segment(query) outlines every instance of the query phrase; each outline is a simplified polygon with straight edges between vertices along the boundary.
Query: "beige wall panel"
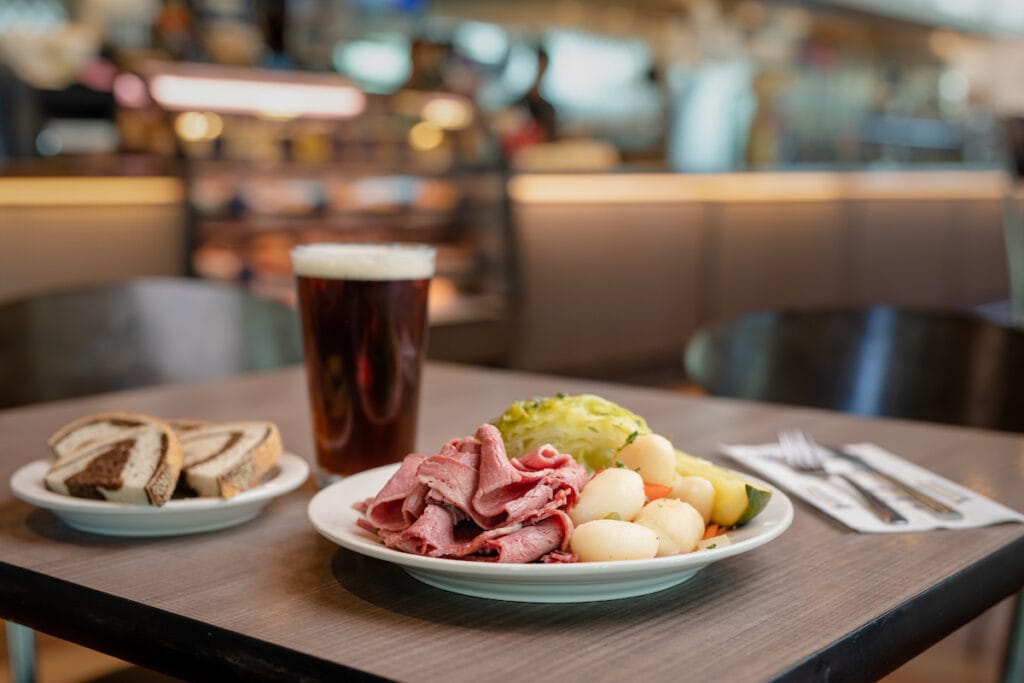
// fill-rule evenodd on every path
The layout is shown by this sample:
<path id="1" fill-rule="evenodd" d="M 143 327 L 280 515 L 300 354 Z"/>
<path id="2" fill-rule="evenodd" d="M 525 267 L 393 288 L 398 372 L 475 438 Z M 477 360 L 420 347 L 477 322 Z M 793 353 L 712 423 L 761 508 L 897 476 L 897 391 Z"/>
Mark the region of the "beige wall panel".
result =
<path id="1" fill-rule="evenodd" d="M 183 273 L 184 251 L 185 215 L 181 205 L 23 207 L 13 206 L 0 207 L 0 302 L 42 291 L 149 275 L 178 275 Z"/>
<path id="2" fill-rule="evenodd" d="M 823 306 L 834 305 L 845 300 L 843 286 L 848 266 L 844 246 L 846 230 L 842 203 L 831 202 L 760 202 L 721 204 L 711 208 L 709 282 L 707 314 L 710 319 L 728 318 L 742 312 L 766 308 Z"/>
<path id="3" fill-rule="evenodd" d="M 998 201 L 966 200 L 959 203 L 955 228 L 957 248 L 954 257 L 959 273 L 960 287 L 953 303 L 965 306 L 972 306 L 1007 299 L 1009 295 L 1008 267 L 1003 225 L 1003 215 Z"/>
<path id="4" fill-rule="evenodd" d="M 851 254 L 854 265 L 853 285 L 855 298 L 866 305 L 879 303 L 915 306 L 947 306 L 956 300 L 960 286 L 957 264 L 957 227 L 958 219 L 957 204 L 952 201 L 909 201 L 870 200 L 850 202 L 851 221 L 854 237 L 854 248 Z"/>
<path id="5" fill-rule="evenodd" d="M 515 206 L 514 221 L 517 233 L 520 319 L 512 341 L 516 366 L 534 370 L 569 371 L 607 370 L 678 361 L 683 344 L 697 323 L 702 212 L 699 204 L 598 204 L 535 204 Z"/>

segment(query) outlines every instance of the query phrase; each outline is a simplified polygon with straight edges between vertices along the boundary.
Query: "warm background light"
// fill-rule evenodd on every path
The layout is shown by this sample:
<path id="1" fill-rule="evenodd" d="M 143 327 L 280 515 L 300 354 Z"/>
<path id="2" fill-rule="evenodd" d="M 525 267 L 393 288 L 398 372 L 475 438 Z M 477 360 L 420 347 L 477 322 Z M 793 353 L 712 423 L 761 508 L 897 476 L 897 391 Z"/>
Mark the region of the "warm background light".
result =
<path id="1" fill-rule="evenodd" d="M 439 127 L 433 123 L 428 121 L 421 121 L 412 127 L 409 132 L 409 143 L 412 148 L 418 151 L 429 151 L 435 149 L 441 145 L 444 135 L 444 131 Z"/>
<path id="2" fill-rule="evenodd" d="M 159 105 L 171 111 L 203 110 L 224 113 L 254 114 L 274 118 L 294 118 L 299 116 L 327 119 L 346 119 L 360 114 L 365 106 L 365 94 L 339 77 L 295 73 L 213 68 L 199 68 L 194 66 L 174 72 L 156 69 L 150 77 L 150 94 Z"/>
<path id="3" fill-rule="evenodd" d="M 220 116 L 211 112 L 185 112 L 177 116 L 175 120 L 175 130 L 179 137 L 187 141 L 199 141 L 216 139 L 223 132 L 223 122 Z"/>
<path id="4" fill-rule="evenodd" d="M 472 120 L 473 114 L 470 104 L 462 98 L 439 96 L 430 99 L 424 103 L 421 112 L 422 118 L 445 130 L 459 130 L 468 126 Z"/>

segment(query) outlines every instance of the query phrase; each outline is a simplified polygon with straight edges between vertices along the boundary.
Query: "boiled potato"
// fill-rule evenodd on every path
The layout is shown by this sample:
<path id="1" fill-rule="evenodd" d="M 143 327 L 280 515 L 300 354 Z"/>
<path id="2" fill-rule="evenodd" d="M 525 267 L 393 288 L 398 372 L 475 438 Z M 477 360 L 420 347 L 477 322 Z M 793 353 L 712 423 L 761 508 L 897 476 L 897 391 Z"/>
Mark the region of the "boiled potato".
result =
<path id="1" fill-rule="evenodd" d="M 642 508 L 634 523 L 650 528 L 658 537 L 658 556 L 674 555 L 690 552 L 695 549 L 704 534 L 705 526 L 700 513 L 689 503 L 669 498 L 665 498 L 650 502 Z"/>
<path id="2" fill-rule="evenodd" d="M 633 442 L 628 444 L 616 454 L 615 460 L 622 463 L 625 468 L 637 471 L 645 482 L 665 486 L 672 486 L 676 475 L 675 468 L 675 456 L 674 449 L 670 441 L 664 437 L 656 434 L 647 434 L 635 438 Z"/>
<path id="3" fill-rule="evenodd" d="M 696 476 L 678 476 L 673 484 L 669 497 L 689 503 L 700 513 L 704 521 L 705 525 L 709 522 L 715 502 L 715 490 L 713 484 L 707 478 Z"/>
<path id="4" fill-rule="evenodd" d="M 629 522 L 609 519 L 598 519 L 576 526 L 570 541 L 570 547 L 581 562 L 645 559 L 655 558 L 659 548 L 658 535 L 649 528 Z"/>
<path id="5" fill-rule="evenodd" d="M 569 510 L 569 515 L 575 525 L 581 525 L 594 520 L 600 520 L 610 517 L 624 521 L 631 521 L 643 506 L 645 501 L 644 483 L 639 473 L 623 468 L 611 468 L 602 471 L 593 477 L 582 489 L 577 504 Z"/>

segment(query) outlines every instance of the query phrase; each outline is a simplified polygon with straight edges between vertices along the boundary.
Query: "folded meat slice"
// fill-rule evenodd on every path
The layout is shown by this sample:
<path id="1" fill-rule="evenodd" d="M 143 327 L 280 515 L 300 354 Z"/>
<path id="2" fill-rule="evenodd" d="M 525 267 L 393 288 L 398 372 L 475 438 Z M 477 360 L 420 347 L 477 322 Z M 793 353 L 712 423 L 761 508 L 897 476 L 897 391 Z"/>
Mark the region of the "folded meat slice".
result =
<path id="1" fill-rule="evenodd" d="M 518 459 L 511 460 L 512 465 L 521 471 L 526 471 L 542 473 L 551 481 L 559 482 L 578 492 L 582 489 L 589 477 L 585 468 L 577 463 L 571 455 L 560 453 L 551 445 L 544 445 Z"/>
<path id="2" fill-rule="evenodd" d="M 365 518 L 375 527 L 384 530 L 400 530 L 409 526 L 416 519 L 405 510 L 406 500 L 420 489 L 421 485 L 417 476 L 417 471 L 421 463 L 426 460 L 428 456 L 417 454 L 407 455 L 398 470 L 389 480 L 373 499 L 366 502 Z"/>
<path id="3" fill-rule="evenodd" d="M 541 520 L 535 524 L 523 526 L 517 530 L 486 540 L 480 549 L 485 552 L 485 558 L 490 551 L 494 553 L 493 561 L 501 563 L 528 563 L 536 561 L 553 552 L 563 550 L 563 545 L 572 532 L 572 524 L 564 512 Z"/>
<path id="4" fill-rule="evenodd" d="M 410 553 L 432 556 L 440 556 L 456 554 L 461 546 L 455 539 L 455 522 L 450 512 L 441 505 L 427 505 L 418 519 L 404 529 L 395 531 L 383 531 L 379 534 L 387 546 Z"/>
<path id="5" fill-rule="evenodd" d="M 427 496 L 428 501 L 440 502 L 462 511 L 479 524 L 472 512 L 472 499 L 478 487 L 479 471 L 472 460 L 461 453 L 446 455 L 442 453 L 425 460 L 418 469 L 417 475 L 420 482 L 429 489 Z M 479 462 L 479 455 L 474 459 Z M 485 529 L 488 525 L 480 524 Z"/>
<path id="6" fill-rule="evenodd" d="M 471 467 L 478 468 L 481 444 L 475 437 L 464 437 L 451 440 L 443 446 L 438 455 L 453 458 Z"/>
<path id="7" fill-rule="evenodd" d="M 508 460 L 502 439 L 497 429 L 491 425 L 480 425 L 476 433 L 481 445 L 479 485 L 473 496 L 472 503 L 472 512 L 484 527 L 498 526 L 509 520 L 507 506 L 511 502 L 523 499 L 534 486 L 535 482 L 523 476 Z"/>

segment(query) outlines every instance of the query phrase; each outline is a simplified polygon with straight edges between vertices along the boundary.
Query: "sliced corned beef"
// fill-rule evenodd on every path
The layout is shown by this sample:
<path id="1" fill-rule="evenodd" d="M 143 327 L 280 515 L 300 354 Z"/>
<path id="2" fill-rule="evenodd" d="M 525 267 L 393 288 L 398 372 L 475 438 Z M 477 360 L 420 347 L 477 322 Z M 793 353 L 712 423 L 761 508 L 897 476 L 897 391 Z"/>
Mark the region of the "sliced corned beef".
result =
<path id="1" fill-rule="evenodd" d="M 419 518 L 405 529 L 398 531 L 382 531 L 381 536 L 387 546 L 415 554 L 441 556 L 455 552 L 461 544 L 457 542 L 455 535 L 455 524 L 449 511 L 440 505 L 427 505 Z"/>
<path id="2" fill-rule="evenodd" d="M 542 562 L 547 564 L 566 563 L 574 563 L 579 559 L 574 553 L 561 551 L 556 550 L 540 558 Z"/>
<path id="3" fill-rule="evenodd" d="M 478 460 L 480 453 L 481 444 L 473 437 L 463 437 L 450 440 L 444 445 L 438 455 L 450 457 L 461 461 L 473 467 L 478 467 Z"/>
<path id="4" fill-rule="evenodd" d="M 478 470 L 454 458 L 442 455 L 436 455 L 424 461 L 417 471 L 418 480 L 429 489 L 428 500 L 444 503 L 464 511 L 469 511 L 474 493 L 477 489 Z"/>
<path id="5" fill-rule="evenodd" d="M 376 497 L 362 504 L 366 514 L 359 525 L 375 530 L 387 546 L 415 554 L 502 562 L 573 561 L 575 557 L 566 552 L 573 525 L 564 509 L 575 502 L 587 478 L 586 470 L 572 458 L 547 445 L 519 459 L 508 460 L 498 429 L 486 423 L 471 437 L 450 440 L 435 456 L 409 455 Z"/>
<path id="6" fill-rule="evenodd" d="M 410 525 L 416 519 L 404 513 L 403 509 L 406 499 L 421 486 L 416 474 L 421 463 L 428 459 L 426 455 L 410 454 L 403 461 L 399 469 L 388 481 L 378 494 L 366 504 L 365 517 L 377 528 L 385 530 L 400 530 Z"/>
<path id="7" fill-rule="evenodd" d="M 402 507 L 403 518 L 411 521 L 416 519 L 423 514 L 426 504 L 426 497 L 429 492 L 429 487 L 421 483 L 405 498 Z"/>
<path id="8" fill-rule="evenodd" d="M 516 531 L 491 539 L 482 544 L 483 550 L 496 552 L 494 561 L 502 563 L 526 563 L 533 562 L 554 551 L 560 550 L 565 536 L 565 528 L 560 521 L 552 517 L 528 526 L 524 526 Z"/>
<path id="9" fill-rule="evenodd" d="M 482 526 L 489 528 L 508 521 L 508 505 L 529 495 L 537 482 L 533 477 L 527 478 L 509 462 L 499 431 L 491 425 L 486 424 L 477 429 L 476 435 L 481 445 L 479 486 L 473 496 L 472 509 Z M 531 498 L 543 506 L 547 502 Z"/>
<path id="10" fill-rule="evenodd" d="M 550 481 L 555 481 L 566 485 L 577 493 L 582 489 L 589 477 L 585 468 L 577 463 L 570 454 L 560 454 L 552 445 L 544 445 L 518 459 L 511 460 L 512 465 L 521 471 L 542 473 Z"/>

